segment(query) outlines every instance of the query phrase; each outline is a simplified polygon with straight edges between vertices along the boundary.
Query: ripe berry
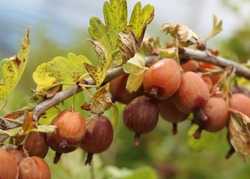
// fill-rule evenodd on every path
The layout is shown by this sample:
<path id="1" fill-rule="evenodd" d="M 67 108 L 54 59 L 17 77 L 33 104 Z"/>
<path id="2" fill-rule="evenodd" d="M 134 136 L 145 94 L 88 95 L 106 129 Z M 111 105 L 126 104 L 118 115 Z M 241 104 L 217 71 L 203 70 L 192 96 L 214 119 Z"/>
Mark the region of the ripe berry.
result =
<path id="1" fill-rule="evenodd" d="M 180 87 L 176 95 L 174 102 L 177 108 L 181 111 L 185 113 L 188 113 L 197 108 L 203 107 L 206 103 L 209 98 L 209 92 L 208 87 L 207 85 L 199 75 L 193 72 L 187 72 L 182 75 L 182 82 Z"/>
<path id="2" fill-rule="evenodd" d="M 151 94 L 157 95 L 158 97 L 167 98 L 173 95 L 178 89 L 180 85 L 181 81 L 181 74 L 180 67 L 175 60 L 171 59 L 162 59 L 153 65 L 145 72 L 144 77 L 143 84 L 145 91 Z"/>
<path id="3" fill-rule="evenodd" d="M 7 153 L 8 152 L 13 156 L 15 156 L 13 157 L 17 160 L 16 161 L 18 165 L 22 159 L 26 157 L 22 149 L 13 149 L 9 148 L 11 149 L 6 149 Z"/>
<path id="4" fill-rule="evenodd" d="M 182 64 L 181 66 L 184 71 L 184 72 L 191 71 L 195 72 L 198 71 L 199 67 L 200 66 L 198 62 L 193 60 L 188 60 L 188 61 Z"/>
<path id="5" fill-rule="evenodd" d="M 51 178 L 51 174 L 48 166 L 46 162 L 42 159 L 38 157 L 27 157 L 20 162 L 19 167 L 19 179 L 49 179 Z"/>
<path id="6" fill-rule="evenodd" d="M 114 79 L 110 82 L 110 92 L 112 95 L 112 99 L 113 101 L 117 101 L 122 103 L 127 104 L 139 94 L 140 93 L 139 89 L 137 92 L 129 93 L 127 89 L 126 90 L 126 85 L 128 77 L 128 75 L 122 75 Z"/>
<path id="7" fill-rule="evenodd" d="M 71 152 L 76 149 L 76 148 L 84 136 L 85 132 L 85 118 L 81 117 L 80 113 L 71 111 L 65 111 L 61 113 L 60 113 L 53 122 L 53 123 L 56 127 L 56 131 L 51 134 L 50 133 L 47 137 L 47 141 L 49 145 L 52 149 L 56 151 L 55 164 L 59 161 L 61 153 L 66 153 Z"/>
<path id="8" fill-rule="evenodd" d="M 86 162 L 86 164 L 90 164 L 92 159 L 93 154 L 98 153 L 100 153 L 108 149 L 111 144 L 113 140 L 113 129 L 112 125 L 106 116 L 95 116 L 94 118 L 90 120 L 91 121 L 87 124 L 87 128 L 86 133 L 83 139 L 81 144 L 81 148 L 87 152 L 88 152 L 88 156 Z"/>
<path id="9" fill-rule="evenodd" d="M 131 130 L 135 132 L 135 145 L 139 145 L 139 138 L 141 134 L 147 133 L 153 130 L 156 126 L 158 121 L 159 111 L 157 104 L 154 100 L 148 97 L 144 96 L 140 96 L 140 97 L 135 98 L 132 102 L 128 104 L 123 113 L 123 120 L 126 126 Z"/>
<path id="10" fill-rule="evenodd" d="M 226 125 L 229 117 L 228 106 L 225 100 L 221 97 L 211 97 L 206 104 L 201 110 L 202 115 L 200 117 L 199 115 L 195 117 L 196 122 L 198 123 L 201 129 L 204 129 L 210 132 L 215 132 L 220 130 L 224 128 Z"/>
<path id="11" fill-rule="evenodd" d="M 30 155 L 28 156 L 37 156 L 43 158 L 45 157 L 48 151 L 48 146 L 46 140 L 46 135 L 44 133 L 36 132 L 31 132 L 27 137 L 24 143 L 23 147 L 26 152 Z"/>
<path id="12" fill-rule="evenodd" d="M 16 159 L 14 155 L 10 154 L 10 153 L 3 149 L 0 149 L 0 179 L 16 179 L 18 174 L 18 164 Z"/>
<path id="13" fill-rule="evenodd" d="M 213 90 L 212 89 L 214 84 L 213 83 L 212 79 L 208 76 L 203 76 L 202 78 L 205 83 L 207 84 L 209 91 Z"/>
<path id="14" fill-rule="evenodd" d="M 178 123 L 185 120 L 188 116 L 189 115 L 178 110 L 174 104 L 173 103 L 171 99 L 167 99 L 169 100 L 165 100 L 159 101 L 158 108 L 159 106 L 160 115 L 167 121 L 171 122 L 173 125 L 173 134 L 176 134 L 177 132 L 177 123 Z"/>
<path id="15" fill-rule="evenodd" d="M 240 112 L 250 117 L 250 98 L 247 96 L 241 93 L 237 93 L 233 94 L 230 100 L 230 106 L 231 108 Z"/>

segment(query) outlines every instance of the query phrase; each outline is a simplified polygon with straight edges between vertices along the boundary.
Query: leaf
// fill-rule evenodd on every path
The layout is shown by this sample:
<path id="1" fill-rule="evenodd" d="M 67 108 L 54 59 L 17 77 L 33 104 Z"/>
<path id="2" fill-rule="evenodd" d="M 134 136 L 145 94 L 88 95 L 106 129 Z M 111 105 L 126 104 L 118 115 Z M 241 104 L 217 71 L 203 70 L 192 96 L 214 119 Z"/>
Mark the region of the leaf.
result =
<path id="1" fill-rule="evenodd" d="M 22 75 L 24 71 L 25 70 L 29 55 L 30 48 L 29 31 L 27 30 L 24 36 L 24 38 L 20 49 L 16 56 L 4 59 L 0 61 L 0 101 L 4 100 L 14 89 L 17 85 L 20 80 Z"/>
<path id="2" fill-rule="evenodd" d="M 143 81 L 144 76 L 144 72 L 137 74 L 130 74 L 127 81 L 126 88 L 129 92 L 130 93 L 135 92 L 140 88 Z"/>
<path id="3" fill-rule="evenodd" d="M 127 63 L 123 65 L 123 70 L 127 73 L 129 74 L 128 81 L 127 79 L 126 89 L 131 93 L 137 91 L 140 87 L 143 81 L 144 75 L 145 70 L 147 69 L 145 66 L 145 61 L 143 57 L 139 54 L 137 54 L 132 58 L 127 62 Z"/>
<path id="4" fill-rule="evenodd" d="M 195 44 L 197 44 L 200 40 L 200 38 L 188 27 L 186 25 L 173 23 L 167 23 L 162 26 L 161 30 L 166 33 L 171 35 L 174 39 L 177 39 L 181 46 L 189 46 Z"/>
<path id="5" fill-rule="evenodd" d="M 86 104 L 82 105 L 82 107 L 83 109 L 91 111 L 91 112 L 96 114 L 100 114 L 104 112 L 112 106 L 111 94 L 109 92 L 109 85 L 104 85 L 106 86 L 101 87 L 94 95 L 90 104 Z"/>
<path id="6" fill-rule="evenodd" d="M 154 8 L 150 5 L 146 5 L 143 9 L 140 2 L 136 4 L 132 14 L 130 23 L 128 24 L 127 15 L 127 4 L 126 0 L 111 0 L 109 1 L 105 1 L 103 6 L 104 24 L 100 19 L 96 17 L 91 17 L 88 30 L 92 40 L 92 44 L 95 50 L 100 58 L 99 64 L 95 66 L 87 65 L 87 69 L 90 75 L 93 79 L 98 87 L 100 86 L 105 78 L 107 71 L 113 66 L 117 66 L 122 64 L 126 60 L 134 55 L 137 50 L 137 44 L 134 43 L 134 38 L 131 38 L 131 30 L 135 34 L 138 41 L 142 41 L 146 27 L 152 20 L 154 11 Z M 124 31 L 128 36 L 121 35 Z M 131 42 L 126 41 L 130 38 Z"/>
<path id="7" fill-rule="evenodd" d="M 42 125 L 50 125 L 57 115 L 61 112 L 58 108 L 54 107 L 49 109 L 45 112 L 46 113 L 42 115 L 39 120 L 39 124 Z"/>
<path id="8" fill-rule="evenodd" d="M 47 133 L 51 133 L 55 131 L 56 127 L 57 126 L 51 125 L 41 125 L 37 126 L 37 128 L 34 128 L 30 131 L 38 132 Z"/>
<path id="9" fill-rule="evenodd" d="M 133 74 L 138 74 L 145 71 L 146 67 L 145 66 L 145 60 L 142 55 L 138 54 L 135 54 L 135 56 L 129 60 L 128 61 L 127 63 L 123 65 L 123 69 L 126 73 Z"/>
<path id="10" fill-rule="evenodd" d="M 153 19 L 154 15 L 154 8 L 153 6 L 149 4 L 142 8 L 141 2 L 137 2 L 132 12 L 131 18 L 129 24 L 132 28 L 132 30 L 136 37 L 137 42 L 140 44 L 142 42 L 147 25 L 150 24 Z"/>
<path id="11" fill-rule="evenodd" d="M 207 41 L 219 34 L 223 29 L 223 21 L 220 19 L 215 15 L 213 15 L 213 25 L 212 29 L 209 33 L 207 39 L 206 37 L 206 41 Z"/>
<path id="12" fill-rule="evenodd" d="M 249 156 L 250 154 L 250 118 L 244 114 L 234 110 L 231 110 L 231 117 L 229 121 L 229 132 L 230 142 L 234 148 L 236 152 L 237 152 L 244 157 Z"/>
<path id="13" fill-rule="evenodd" d="M 103 12 L 105 24 L 97 17 L 92 17 L 90 20 L 89 27 L 88 31 L 93 41 L 92 42 L 96 51 L 100 58 L 100 63 L 98 66 L 88 67 L 91 76 L 95 81 L 97 86 L 100 86 L 103 81 L 105 77 L 107 72 L 112 65 L 115 64 L 119 65 L 122 61 L 121 55 L 119 51 L 119 33 L 125 30 L 127 23 L 127 5 L 126 0 L 112 0 L 108 1 L 104 1 Z M 93 74 L 92 70 L 93 71 L 97 71 L 99 74 Z"/>
<path id="14" fill-rule="evenodd" d="M 24 124 L 23 122 L 22 128 L 24 133 L 27 133 L 31 131 L 35 126 L 35 124 L 33 120 L 32 112 L 27 112 L 25 115 Z"/>
<path id="15" fill-rule="evenodd" d="M 118 108 L 117 104 L 113 104 L 112 107 L 112 113 L 111 120 L 113 128 L 117 127 L 119 122 L 119 116 L 120 118 L 119 113 L 119 106 Z"/>
<path id="16" fill-rule="evenodd" d="M 81 77 L 82 76 L 87 73 L 85 68 L 85 64 L 90 64 L 90 62 L 86 57 L 82 55 L 78 55 L 71 53 L 69 53 L 67 57 L 58 56 L 49 61 L 49 62 L 39 65 L 33 73 L 33 78 L 37 86 L 36 89 L 37 94 L 42 96 L 46 95 L 48 90 L 57 86 L 63 85 L 63 87 L 75 84 Z"/>

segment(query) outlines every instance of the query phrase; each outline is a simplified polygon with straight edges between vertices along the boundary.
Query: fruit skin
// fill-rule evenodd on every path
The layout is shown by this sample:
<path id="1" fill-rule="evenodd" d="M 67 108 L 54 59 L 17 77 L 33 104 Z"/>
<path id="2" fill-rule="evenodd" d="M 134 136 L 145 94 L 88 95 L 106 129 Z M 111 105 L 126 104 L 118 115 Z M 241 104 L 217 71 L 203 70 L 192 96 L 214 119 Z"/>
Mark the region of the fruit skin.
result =
<path id="1" fill-rule="evenodd" d="M 169 100 L 163 100 L 159 101 L 158 105 L 160 114 L 163 118 L 163 119 L 172 123 L 173 125 L 173 134 L 176 134 L 177 132 L 177 123 L 184 121 L 188 116 L 190 114 L 184 113 L 178 110 L 171 99 L 167 99 Z"/>
<path id="2" fill-rule="evenodd" d="M 153 65 L 146 71 L 144 75 L 143 86 L 145 91 L 149 93 L 157 93 L 157 96 L 163 98 L 167 98 L 173 95 L 178 89 L 180 85 L 181 81 L 181 72 L 180 67 L 175 60 L 171 59 L 162 59 Z"/>
<path id="3" fill-rule="evenodd" d="M 110 82 L 110 92 L 112 96 L 112 100 L 115 101 L 117 101 L 124 104 L 128 104 L 133 99 L 137 96 L 138 96 L 140 92 L 140 88 L 137 92 L 128 93 L 130 92 L 126 89 L 127 78 L 128 80 L 128 75 L 122 75 L 114 79 Z"/>
<path id="4" fill-rule="evenodd" d="M 8 153 L 12 155 L 12 157 L 13 155 L 16 160 L 17 164 L 19 164 L 22 159 L 26 157 L 26 156 L 23 151 L 24 150 L 18 149 L 13 149 L 9 148 L 11 149 L 6 149 Z"/>
<path id="5" fill-rule="evenodd" d="M 156 126 L 158 121 L 159 111 L 156 101 L 148 97 L 144 96 L 140 96 L 140 97 L 135 98 L 132 102 L 128 104 L 123 113 L 123 120 L 125 124 L 130 130 L 134 131 L 137 137 L 138 137 L 142 134 L 147 133 L 153 130 Z"/>
<path id="6" fill-rule="evenodd" d="M 209 91 L 213 90 L 212 89 L 214 84 L 213 83 L 212 79 L 208 76 L 203 76 L 202 78 L 205 83 L 207 84 Z"/>
<path id="7" fill-rule="evenodd" d="M 206 105 L 202 108 L 202 111 L 206 117 L 206 118 L 200 121 L 201 127 L 206 130 L 210 132 L 215 132 L 220 130 L 224 128 L 226 125 L 228 121 L 229 117 L 229 111 L 228 106 L 226 102 L 223 98 L 219 97 L 211 97 L 208 101 Z"/>
<path id="8" fill-rule="evenodd" d="M 182 75 L 182 80 L 181 85 L 177 93 L 176 92 L 174 103 L 179 110 L 185 113 L 188 113 L 192 111 L 197 108 L 203 107 L 205 105 L 209 98 L 209 90 L 207 85 L 203 80 L 200 75 L 197 74 L 193 72 L 187 72 Z"/>
<path id="9" fill-rule="evenodd" d="M 200 64 L 199 66 L 199 62 L 192 60 L 188 60 L 188 61 L 182 64 L 181 66 L 184 71 L 184 72 L 191 71 L 195 72 L 199 70 Z"/>
<path id="10" fill-rule="evenodd" d="M 16 179 L 18 174 L 18 164 L 16 159 L 14 155 L 11 154 L 7 151 L 3 149 L 0 149 L 0 179 Z"/>
<path id="11" fill-rule="evenodd" d="M 19 179 L 51 179 L 51 175 L 50 170 L 46 162 L 42 159 L 34 156 L 35 157 L 28 157 L 22 160 L 19 166 Z"/>
<path id="12" fill-rule="evenodd" d="M 241 112 L 249 117 L 250 117 L 250 98 L 247 96 L 241 93 L 235 93 L 235 95 L 234 93 L 230 99 L 230 106 L 231 108 L 240 112 Z"/>
<path id="13" fill-rule="evenodd" d="M 23 146 L 24 150 L 26 150 L 30 157 L 31 156 L 37 156 L 43 158 L 45 157 L 48 151 L 48 147 L 46 139 L 46 135 L 44 133 L 36 132 L 31 132 L 27 137 L 25 141 Z"/>
<path id="14" fill-rule="evenodd" d="M 96 116 L 90 120 L 90 121 L 87 125 L 87 130 L 85 135 L 83 139 L 81 144 L 81 148 L 85 151 L 88 152 L 88 157 L 86 163 L 87 164 L 91 163 L 92 157 L 92 155 L 96 153 L 100 153 L 108 149 L 111 144 L 112 144 L 113 138 L 113 128 L 111 123 L 107 117 L 100 115 L 101 116 Z"/>
<path id="15" fill-rule="evenodd" d="M 67 153 L 73 151 L 81 141 L 85 134 L 86 129 L 84 128 L 86 127 L 85 120 L 83 117 L 81 117 L 80 113 L 66 110 L 60 113 L 53 122 L 53 125 L 57 126 L 56 127 L 56 131 L 51 134 L 50 133 L 47 137 L 47 141 L 50 147 L 57 152 L 62 153 Z"/>

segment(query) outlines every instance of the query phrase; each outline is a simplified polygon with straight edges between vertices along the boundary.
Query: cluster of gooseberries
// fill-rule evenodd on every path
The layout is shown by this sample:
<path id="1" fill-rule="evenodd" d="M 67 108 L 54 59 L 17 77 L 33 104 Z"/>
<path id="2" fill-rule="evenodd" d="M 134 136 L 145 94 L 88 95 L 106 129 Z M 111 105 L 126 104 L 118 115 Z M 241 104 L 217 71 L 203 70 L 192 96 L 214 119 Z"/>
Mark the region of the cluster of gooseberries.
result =
<path id="1" fill-rule="evenodd" d="M 38 132 L 32 132 L 28 134 L 22 145 L 14 148 L 12 146 L 0 149 L 0 179 L 51 179 L 51 174 L 48 166 L 43 159 L 48 152 L 49 147 L 56 152 L 54 163 L 58 162 L 62 154 L 71 152 L 80 147 L 88 153 L 86 164 L 90 164 L 92 159 L 93 154 L 102 152 L 108 148 L 111 144 L 113 139 L 113 129 L 111 124 L 107 117 L 101 115 L 95 116 L 88 122 L 77 112 L 70 110 L 65 110 L 58 115 L 54 120 L 52 124 L 56 126 L 56 130 L 52 133 L 45 134 Z"/>
<path id="2" fill-rule="evenodd" d="M 192 123 L 196 123 L 199 127 L 193 136 L 199 139 L 202 129 L 211 132 L 216 132 L 227 126 L 230 115 L 230 109 L 236 110 L 250 117 L 250 99 L 246 93 L 239 91 L 225 95 L 218 85 L 221 80 L 221 75 L 212 73 L 206 74 L 202 72 L 205 69 L 217 68 L 215 65 L 190 60 L 185 60 L 182 64 L 178 64 L 174 59 L 161 59 L 148 68 L 144 74 L 143 85 L 135 92 L 129 93 L 126 86 L 128 75 L 122 75 L 114 79 L 110 83 L 110 92 L 112 95 L 112 100 L 125 104 L 126 106 L 123 112 L 123 120 L 126 127 L 135 133 L 135 144 L 139 146 L 139 137 L 143 134 L 148 133 L 154 129 L 158 122 L 159 116 L 173 124 L 173 133 L 177 134 L 177 124 L 186 120 L 192 112 L 193 118 Z M 113 130 L 112 125 L 108 118 L 101 114 L 92 116 L 88 121 L 78 112 L 71 110 L 65 110 L 58 115 L 53 122 L 57 129 L 52 133 L 30 132 L 21 145 L 15 148 L 4 148 L 0 149 L 0 179 L 50 179 L 51 175 L 47 164 L 43 159 L 50 148 L 56 152 L 54 163 L 58 162 L 62 154 L 71 152 L 79 147 L 88 153 L 86 160 L 86 164 L 90 164 L 94 154 L 103 152 L 108 149 L 113 140 Z"/>
<path id="3" fill-rule="evenodd" d="M 135 133 L 135 145 L 139 143 L 138 139 L 140 135 L 150 132 L 156 127 L 159 116 L 173 125 L 173 134 L 176 134 L 178 130 L 177 128 L 177 124 L 189 118 L 191 113 L 193 117 L 191 123 L 199 126 L 197 130 L 193 135 L 195 139 L 200 138 L 202 130 L 205 130 L 209 132 L 217 132 L 228 126 L 228 122 L 230 117 L 231 109 L 236 110 L 250 117 L 250 99 L 246 93 L 238 92 L 225 91 L 222 84 L 226 81 L 225 77 L 222 72 L 218 73 L 207 73 L 210 71 L 215 71 L 220 68 L 213 64 L 195 61 L 191 59 L 182 59 L 180 64 L 173 59 L 161 59 L 160 61 L 156 62 L 145 72 L 142 86 L 137 92 L 129 93 L 126 88 L 127 75 L 121 76 L 111 81 L 110 86 L 111 92 L 114 100 L 127 105 L 123 113 L 123 119 L 124 123 L 129 129 Z"/>

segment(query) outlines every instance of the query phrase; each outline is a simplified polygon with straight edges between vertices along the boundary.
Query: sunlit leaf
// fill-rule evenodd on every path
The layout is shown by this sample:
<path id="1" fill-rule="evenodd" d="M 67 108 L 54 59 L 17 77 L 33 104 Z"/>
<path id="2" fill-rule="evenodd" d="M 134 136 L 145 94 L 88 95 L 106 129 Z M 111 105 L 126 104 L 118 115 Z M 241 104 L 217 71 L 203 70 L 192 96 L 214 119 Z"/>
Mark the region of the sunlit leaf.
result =
<path id="1" fill-rule="evenodd" d="M 123 69 L 126 73 L 133 74 L 138 74 L 145 71 L 146 67 L 145 69 L 145 60 L 142 55 L 138 54 L 137 53 L 134 57 L 127 61 L 127 63 L 123 65 Z"/>
<path id="2" fill-rule="evenodd" d="M 40 126 L 36 126 L 38 127 L 33 129 L 30 131 L 38 132 L 47 133 L 51 133 L 55 131 L 56 127 L 57 126 L 51 125 L 38 125 Z"/>
<path id="3" fill-rule="evenodd" d="M 214 37 L 220 33 L 223 29 L 223 21 L 215 15 L 213 17 L 213 25 L 212 29 L 209 33 L 207 39 L 206 37 L 206 41 Z"/>
<path id="4" fill-rule="evenodd" d="M 90 63 L 90 62 L 85 56 L 81 55 L 76 55 L 72 53 L 69 53 L 67 57 L 58 56 L 46 63 L 42 63 L 42 64 L 38 66 L 33 74 L 33 78 L 37 86 L 36 90 L 37 94 L 42 95 L 48 94 L 47 93 L 47 91 L 52 88 L 60 85 L 67 86 L 75 84 L 81 77 L 82 76 L 87 73 L 84 65 Z"/>
<path id="5" fill-rule="evenodd" d="M 25 34 L 24 39 L 23 41 L 20 49 L 16 56 L 10 57 L 11 58 L 6 58 L 0 61 L 0 101 L 4 100 L 11 92 L 16 86 L 20 80 L 22 75 L 24 71 L 28 60 L 30 48 L 29 30 Z"/>
<path id="6" fill-rule="evenodd" d="M 144 75 L 145 70 L 147 69 L 145 66 L 145 59 L 140 54 L 136 54 L 134 57 L 129 60 L 128 61 L 127 63 L 123 65 L 123 69 L 127 74 L 128 72 L 129 76 L 126 85 L 127 90 L 131 93 L 137 91 L 140 87 L 143 81 Z"/>
<path id="7" fill-rule="evenodd" d="M 54 107 L 52 108 L 51 108 L 45 112 L 46 113 L 42 115 L 39 120 L 39 124 L 44 125 L 50 125 L 57 115 L 61 112 L 58 108 Z"/>
<path id="8" fill-rule="evenodd" d="M 153 6 L 149 4 L 144 7 L 142 7 L 141 2 L 138 2 L 134 7 L 129 24 L 132 28 L 132 30 L 136 37 L 137 42 L 140 43 L 142 42 L 147 25 L 150 24 L 153 19 L 154 15 L 154 8 Z"/>

